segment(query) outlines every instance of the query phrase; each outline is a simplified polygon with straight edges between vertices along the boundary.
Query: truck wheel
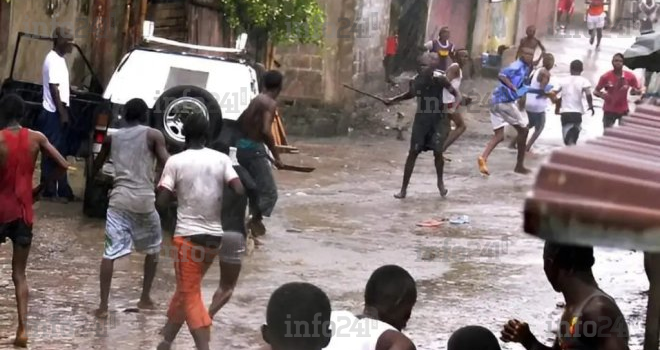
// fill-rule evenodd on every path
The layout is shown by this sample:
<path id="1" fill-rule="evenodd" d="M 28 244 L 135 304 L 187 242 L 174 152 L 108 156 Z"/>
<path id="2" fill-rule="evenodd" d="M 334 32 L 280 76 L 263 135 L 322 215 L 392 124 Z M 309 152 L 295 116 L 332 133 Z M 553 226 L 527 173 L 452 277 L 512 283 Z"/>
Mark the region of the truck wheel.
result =
<path id="1" fill-rule="evenodd" d="M 98 183 L 92 176 L 93 158 L 94 157 L 90 156 L 86 158 L 85 165 L 85 185 L 83 203 L 83 212 L 85 216 L 92 218 L 105 218 L 109 200 L 108 194 L 110 189 L 108 185 Z"/>
<path id="2" fill-rule="evenodd" d="M 172 88 L 164 92 L 157 100 L 152 111 L 152 125 L 163 133 L 169 147 L 176 151 L 183 150 L 185 143 L 185 138 L 183 135 L 183 124 L 187 115 L 194 113 L 200 113 L 209 119 L 209 129 L 208 142 L 210 143 L 218 137 L 222 127 L 222 114 L 218 101 L 212 94 L 205 90 L 195 86 L 185 85 Z"/>

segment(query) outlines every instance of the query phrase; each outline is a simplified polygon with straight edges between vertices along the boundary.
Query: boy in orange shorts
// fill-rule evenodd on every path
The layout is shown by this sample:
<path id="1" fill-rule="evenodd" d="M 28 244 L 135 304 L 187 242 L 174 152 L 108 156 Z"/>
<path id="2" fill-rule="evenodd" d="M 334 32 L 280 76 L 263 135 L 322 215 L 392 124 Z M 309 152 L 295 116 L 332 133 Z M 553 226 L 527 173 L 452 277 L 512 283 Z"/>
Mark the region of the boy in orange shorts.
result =
<path id="1" fill-rule="evenodd" d="M 208 126 L 208 121 L 203 115 L 193 114 L 187 117 L 183 126 L 183 133 L 186 138 L 186 150 L 169 158 L 164 168 L 157 197 L 157 205 L 161 208 L 167 208 L 176 195 L 178 203 L 176 228 L 173 240 L 173 255 L 177 286 L 167 313 L 168 321 L 162 332 L 164 339 L 158 347 L 159 350 L 169 349 L 183 323 L 187 323 L 198 350 L 209 349 L 211 318 L 202 300 L 201 285 L 203 277 L 217 255 L 231 255 L 241 249 L 243 236 L 240 234 L 224 233 L 221 221 L 223 191 L 226 184 L 239 195 L 244 195 L 244 189 L 229 157 L 222 153 L 205 147 Z M 233 252 L 223 251 L 227 249 L 238 250 Z"/>

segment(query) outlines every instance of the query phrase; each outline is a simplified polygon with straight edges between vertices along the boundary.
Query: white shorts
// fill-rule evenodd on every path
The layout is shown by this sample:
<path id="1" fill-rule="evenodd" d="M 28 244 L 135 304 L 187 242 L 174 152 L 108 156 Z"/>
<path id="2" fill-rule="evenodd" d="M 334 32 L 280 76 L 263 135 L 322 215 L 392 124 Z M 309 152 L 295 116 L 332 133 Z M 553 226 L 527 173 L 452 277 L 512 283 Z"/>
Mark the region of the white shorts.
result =
<path id="1" fill-rule="evenodd" d="M 604 12 L 603 14 L 596 16 L 587 15 L 587 26 L 588 30 L 599 29 L 603 29 L 605 26 L 605 22 L 606 16 Z"/>
<path id="2" fill-rule="evenodd" d="M 503 103 L 493 104 L 490 108 L 490 114 L 493 130 L 497 130 L 503 127 L 508 124 L 514 126 L 526 126 L 526 121 L 516 102 L 510 102 L 508 103 Z"/>

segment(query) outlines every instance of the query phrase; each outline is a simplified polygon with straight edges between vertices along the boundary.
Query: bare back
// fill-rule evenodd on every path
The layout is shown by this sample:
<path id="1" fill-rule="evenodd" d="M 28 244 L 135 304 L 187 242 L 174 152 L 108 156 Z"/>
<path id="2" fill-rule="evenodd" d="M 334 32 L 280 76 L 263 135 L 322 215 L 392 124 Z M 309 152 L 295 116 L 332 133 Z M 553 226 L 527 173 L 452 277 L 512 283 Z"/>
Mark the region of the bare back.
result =
<path id="1" fill-rule="evenodd" d="M 246 137 L 256 142 L 262 142 L 266 141 L 266 131 L 270 129 L 265 127 L 267 122 L 270 126 L 276 107 L 276 101 L 266 94 L 260 94 L 252 100 L 246 110 L 241 115 L 238 120 L 238 122 L 242 131 Z M 265 118 L 269 118 L 269 120 L 265 120 Z"/>
<path id="2" fill-rule="evenodd" d="M 29 151 L 35 165 L 41 148 L 41 140 L 46 137 L 39 132 L 29 130 L 28 135 Z M 5 144 L 4 136 L 0 132 L 0 164 L 7 155 L 5 152 L 8 152 Z M 18 135 L 21 129 L 12 129 L 8 128 L 2 130 L 7 130 L 14 135 Z"/>

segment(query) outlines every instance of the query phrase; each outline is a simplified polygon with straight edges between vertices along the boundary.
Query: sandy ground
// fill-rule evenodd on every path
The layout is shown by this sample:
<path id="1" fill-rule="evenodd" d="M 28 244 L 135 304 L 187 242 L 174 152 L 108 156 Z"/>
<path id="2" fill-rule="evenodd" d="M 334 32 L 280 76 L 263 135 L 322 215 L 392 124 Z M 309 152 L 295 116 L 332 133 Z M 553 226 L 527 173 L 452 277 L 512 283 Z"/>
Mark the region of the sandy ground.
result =
<path id="1" fill-rule="evenodd" d="M 550 344 L 560 311 L 557 305 L 563 298 L 552 290 L 543 273 L 541 255 L 542 241 L 521 232 L 521 205 L 535 177 L 513 174 L 514 152 L 502 146 L 495 151 L 490 162 L 492 177 L 484 178 L 478 172 L 475 162 L 490 134 L 489 119 L 483 108 L 474 110 L 469 119 L 469 132 L 452 147 L 445 177 L 450 196 L 444 201 L 437 192 L 431 154 L 421 155 L 409 189 L 409 198 L 399 201 L 391 197 L 399 188 L 408 142 L 396 140 L 394 131 L 387 137 L 355 132 L 347 138 L 293 140 L 302 153 L 285 157 L 288 162 L 316 166 L 312 174 L 276 173 L 281 196 L 274 217 L 266 223 L 270 230 L 262 247 L 245 259 L 244 268 L 233 298 L 215 319 L 212 331 L 212 346 L 217 349 L 253 349 L 261 344 L 259 328 L 264 321 L 266 304 L 271 292 L 286 281 L 307 281 L 318 285 L 330 295 L 334 309 L 361 310 L 363 290 L 370 272 L 383 264 L 398 264 L 408 269 L 418 282 L 419 296 L 407 332 L 420 349 L 444 349 L 450 333 L 461 326 L 480 323 L 498 334 L 502 324 L 512 317 L 529 322 L 536 335 Z M 158 331 L 165 322 L 165 309 L 174 289 L 173 270 L 170 258 L 163 256 L 154 286 L 154 297 L 160 307 L 153 312 L 127 313 L 122 310 L 134 306 L 140 293 L 143 256 L 137 254 L 116 263 L 111 298 L 112 317 L 101 323 L 88 314 L 98 303 L 98 269 L 103 249 L 104 221 L 83 218 L 80 204 L 37 204 L 35 236 L 27 273 L 30 285 L 29 333 L 33 349 L 154 349 L 159 340 Z M 615 297 L 627 318 L 632 334 L 631 349 L 641 349 L 646 298 L 642 293 L 648 288 L 641 253 L 598 249 L 595 274 L 601 286 Z M 566 38 L 545 44 L 558 55 L 556 75 L 566 74 L 569 61 L 577 57 L 589 62 L 587 75 L 595 84 L 595 77 L 609 67 L 610 56 L 627 45 L 626 37 L 605 41 L 601 53 L 585 52 L 586 38 Z M 0 280 L 0 348 L 9 348 L 16 324 L 10 261 L 10 246 L 0 246 L 0 270 L 5 278 Z M 535 170 L 552 149 L 560 146 L 559 118 L 550 113 L 546 132 L 528 163 Z M 470 223 L 461 225 L 444 224 L 434 229 L 419 229 L 416 224 L 427 219 L 450 218 L 461 215 L 469 215 Z M 216 266 L 208 272 L 203 295 L 208 303 L 218 281 L 219 272 Z M 598 114 L 584 124 L 586 138 L 602 133 Z M 185 329 L 176 342 L 176 349 L 193 349 L 193 341 Z M 73 175 L 72 183 L 81 185 L 80 173 Z M 503 349 L 523 349 L 516 345 L 503 345 Z M 383 120 L 382 129 L 391 124 L 392 119 Z M 395 118 L 395 111 L 389 111 L 388 118 Z M 485 86 L 479 80 L 474 86 Z"/>

